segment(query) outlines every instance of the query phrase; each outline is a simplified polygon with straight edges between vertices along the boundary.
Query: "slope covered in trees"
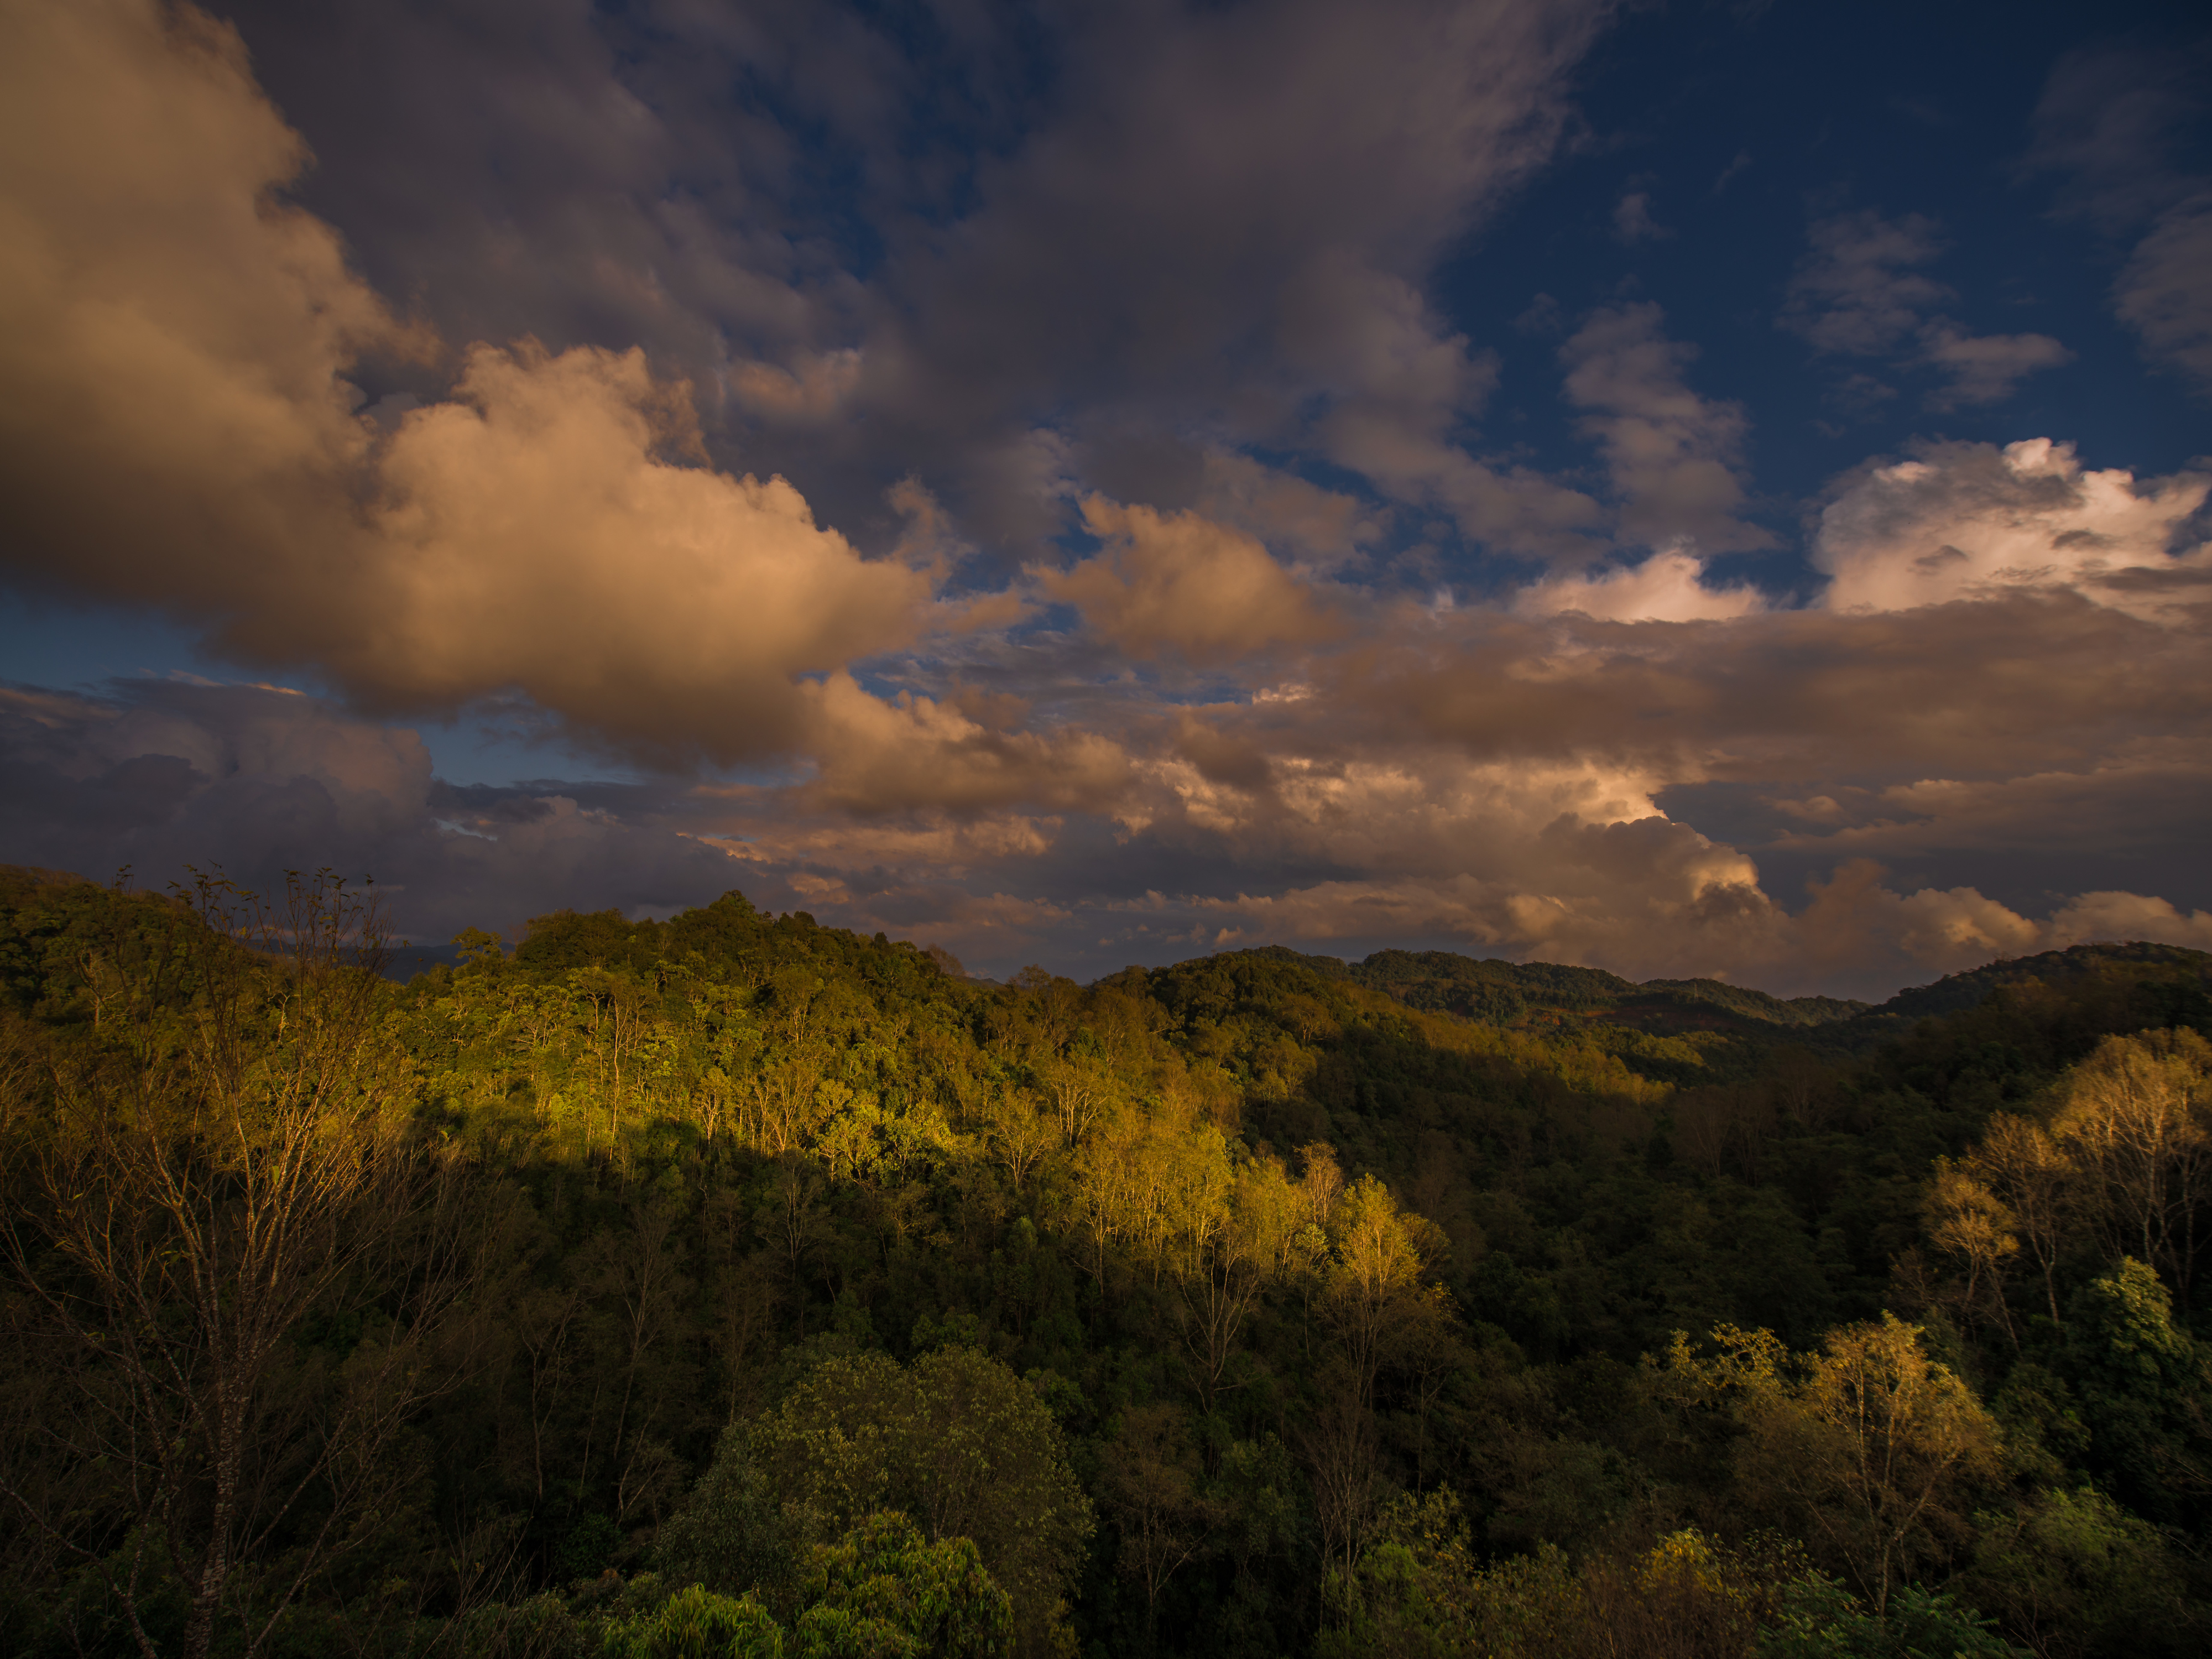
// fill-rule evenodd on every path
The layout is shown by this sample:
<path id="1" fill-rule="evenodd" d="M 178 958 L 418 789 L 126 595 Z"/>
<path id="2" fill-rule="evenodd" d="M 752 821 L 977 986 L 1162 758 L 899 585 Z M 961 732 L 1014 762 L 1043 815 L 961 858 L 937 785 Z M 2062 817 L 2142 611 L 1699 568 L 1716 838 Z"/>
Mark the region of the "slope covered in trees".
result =
<path id="1" fill-rule="evenodd" d="M 664 922 L 545 916 L 510 955 L 486 934 L 401 986 L 375 977 L 374 903 L 319 880 L 263 908 L 216 882 L 162 898 L 18 871 L 0 880 L 6 1279 L 3 1647 L 27 1653 L 1810 1653 L 2192 1652 L 2205 1639 L 2212 1408 L 2203 1328 L 2212 1210 L 2211 957 L 2158 947 L 2097 947 L 1966 975 L 1876 1010 L 1696 981 L 1638 987 L 1592 971 L 1389 951 L 1357 965 L 1270 949 L 1077 984 L 1032 969 L 1004 987 L 963 979 L 915 947 L 758 913 L 738 894 Z"/>

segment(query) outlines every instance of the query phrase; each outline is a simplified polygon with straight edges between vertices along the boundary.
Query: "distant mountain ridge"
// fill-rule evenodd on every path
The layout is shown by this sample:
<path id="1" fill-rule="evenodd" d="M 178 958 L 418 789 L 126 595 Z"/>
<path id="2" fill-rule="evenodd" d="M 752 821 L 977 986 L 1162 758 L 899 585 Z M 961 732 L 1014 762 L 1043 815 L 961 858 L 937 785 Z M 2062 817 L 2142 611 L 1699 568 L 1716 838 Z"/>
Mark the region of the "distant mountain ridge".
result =
<path id="1" fill-rule="evenodd" d="M 2189 979 L 2191 967 L 2200 994 L 2212 995 L 2212 953 L 2178 945 L 2138 941 L 2081 945 L 1992 963 L 1900 991 L 1881 1004 L 1822 996 L 1782 997 L 1710 977 L 1633 981 L 1603 969 L 1565 964 L 1473 957 L 1449 951 L 1385 949 L 1354 963 L 1274 945 L 1223 954 L 1286 962 L 1389 995 L 1411 1007 L 1501 1026 L 1607 1024 L 1665 1036 L 1703 1031 L 1774 1039 L 1787 1035 L 1855 1049 L 1890 1036 L 1918 1020 L 1975 1007 L 2002 990 L 2037 981 L 2062 986 L 2113 975 Z M 461 959 L 459 945 L 395 945 L 387 972 L 398 981 Z M 89 881 L 76 872 L 0 864 L 0 892 L 21 898 L 37 890 Z"/>
<path id="2" fill-rule="evenodd" d="M 1251 954 L 1297 962 L 1317 972 L 1382 992 L 1413 1007 L 1501 1025 L 1598 1022 L 1666 1034 L 1697 1030 L 1740 1032 L 1756 1029 L 1815 1027 L 1847 1020 L 1873 1010 L 1874 1005 L 1853 1000 L 1810 996 L 1786 1000 L 1711 978 L 1632 981 L 1606 970 L 1568 965 L 1474 958 L 1447 951 L 1385 950 L 1354 963 L 1268 945 Z"/>
<path id="3" fill-rule="evenodd" d="M 1760 1039 L 1807 1042 L 1823 1048 L 1860 1050 L 1900 1035 L 1917 1021 L 1976 1007 L 2002 991 L 2036 983 L 2069 988 L 2094 979 L 2167 981 L 2177 996 L 2212 997 L 2212 953 L 2177 945 L 2138 941 L 2080 945 L 1996 962 L 1901 991 L 1881 1004 L 1815 995 L 1786 999 L 1711 978 L 1634 981 L 1599 969 L 1470 957 L 1447 951 L 1382 951 L 1355 963 L 1267 945 L 1249 954 L 1301 963 L 1313 971 L 1378 990 L 1413 1007 L 1504 1026 L 1613 1025 L 1663 1036 L 1708 1032 Z"/>
<path id="4" fill-rule="evenodd" d="M 1946 1013 L 1979 1005 L 1999 989 L 2032 981 L 2063 985 L 2106 973 L 2124 964 L 2169 969 L 2195 963 L 2200 973 L 2212 978 L 2212 954 L 2188 947 L 2139 941 L 2124 943 L 2081 945 L 2031 956 L 2005 959 L 1944 977 L 1931 984 L 1902 990 L 1871 1012 L 1916 1018 Z"/>

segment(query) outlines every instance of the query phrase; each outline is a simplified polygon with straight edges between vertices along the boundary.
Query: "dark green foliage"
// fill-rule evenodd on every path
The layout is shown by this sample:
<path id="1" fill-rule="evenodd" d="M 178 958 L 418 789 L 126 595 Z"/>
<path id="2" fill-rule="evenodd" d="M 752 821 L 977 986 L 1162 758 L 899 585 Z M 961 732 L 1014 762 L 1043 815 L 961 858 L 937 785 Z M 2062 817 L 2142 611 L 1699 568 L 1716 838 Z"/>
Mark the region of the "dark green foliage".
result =
<path id="1" fill-rule="evenodd" d="M 786 1508 L 781 1494 L 751 1455 L 747 1425 L 735 1425 L 724 1431 L 713 1460 L 679 1508 L 661 1526 L 655 1541 L 655 1563 L 665 1581 L 732 1594 L 757 1589 L 775 1606 L 787 1606 L 793 1594 L 803 1549 L 805 1528 L 802 1518 Z"/>
<path id="2" fill-rule="evenodd" d="M 2212 1494 L 2212 1369 L 2203 1348 L 2172 1322 L 2172 1295 L 2148 1267 L 2124 1257 L 2115 1270 L 2085 1285 L 2069 1304 L 2064 1358 L 2087 1429 L 2092 1465 L 2106 1472 L 2116 1495 L 2149 1520 L 2189 1525 L 2201 1521 Z"/>
<path id="3" fill-rule="evenodd" d="M 605 1659 L 781 1659 L 787 1650 L 782 1631 L 767 1610 L 751 1598 L 720 1595 L 696 1585 L 675 1594 L 653 1613 L 610 1623 L 600 1650 Z"/>
<path id="4" fill-rule="evenodd" d="M 1910 1587 L 1893 1596 L 1885 1614 L 1874 1614 L 1834 1580 L 1814 1574 L 1784 1590 L 1779 1623 L 1760 1633 L 1756 1650 L 1759 1659 L 2026 1659 L 2023 1650 L 2005 1641 L 1980 1615 L 1950 1595 Z"/>
<path id="5" fill-rule="evenodd" d="M 286 1643 L 525 1655 L 689 1650 L 1174 1653 L 1672 1652 L 1998 1653 L 1967 1604 L 2046 1655 L 2115 1653 L 2146 1620 L 2182 1652 L 2201 1619 L 2208 1480 L 2203 1298 L 2114 1254 L 2077 1181 L 2048 1276 L 2021 1243 L 1972 1272 L 1929 1206 L 1939 1158 L 1967 1172 L 1996 1119 L 2053 1125 L 2075 1072 L 2111 1035 L 2204 1024 L 2204 957 L 2158 947 L 2090 947 L 1963 977 L 1875 1011 L 1694 981 L 1635 985 L 1593 970 L 1389 951 L 1353 965 L 1278 949 L 1229 953 L 1079 986 L 1034 969 L 1005 987 L 966 980 L 916 947 L 763 914 L 735 893 L 663 923 L 564 913 L 540 919 L 510 957 L 482 934 L 380 1003 L 380 1049 L 404 1077 L 416 1144 L 469 1186 L 477 1289 L 420 1362 L 436 1384 L 409 1411 L 384 1509 L 349 1516 L 335 1486 L 317 1486 L 262 1547 L 278 1560 L 328 1513 L 362 1528 L 362 1548 L 279 1622 Z M 1989 1402 L 2002 1433 L 2002 1468 L 1877 1619 L 1757 1529 L 1789 1508 L 1755 1487 L 1743 1413 L 1683 1405 L 1655 1364 L 1676 1331 L 1767 1328 L 1798 1357 L 1888 1309 Z M 58 1058 L 131 1073 L 147 1036 L 118 1006 L 190 1007 L 173 902 L 20 874 L 0 879 L 9 1203 L 33 1201 Z M 5 1511 L 0 1644 L 24 1652 L 125 1651 L 113 1589 L 98 1571 L 125 1536 L 95 1504 L 73 1511 L 76 1558 Z M 331 1294 L 285 1337 L 301 1380 L 357 1370 L 430 1255 L 384 1283 Z M 36 1500 L 74 1490 L 41 1449 L 40 1410 L 84 1379 L 2 1356 L 9 1474 Z M 26 1256 L 6 1308 L 16 1318 L 54 1263 Z M 156 1620 L 177 1589 L 153 1583 L 140 1600 Z"/>
<path id="6" fill-rule="evenodd" d="M 975 1547 L 963 1537 L 929 1542 L 905 1516 L 893 1512 L 871 1516 L 835 1545 L 816 1550 L 801 1593 L 808 1605 L 796 1626 L 793 1647 L 805 1659 L 1006 1659 L 1014 1652 L 1012 1604 L 986 1571 Z"/>

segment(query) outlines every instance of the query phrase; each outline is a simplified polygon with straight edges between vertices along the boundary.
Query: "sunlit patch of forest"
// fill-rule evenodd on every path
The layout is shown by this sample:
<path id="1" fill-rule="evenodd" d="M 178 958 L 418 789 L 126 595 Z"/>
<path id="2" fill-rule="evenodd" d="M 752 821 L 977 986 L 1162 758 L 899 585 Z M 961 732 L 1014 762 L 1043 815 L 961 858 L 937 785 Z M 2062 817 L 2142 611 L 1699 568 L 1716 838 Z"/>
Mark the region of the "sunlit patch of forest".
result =
<path id="1" fill-rule="evenodd" d="M 210 878 L 158 896 L 20 870 L 1 873 L 0 1649 L 20 1655 L 2149 1656 L 2203 1652 L 2212 1632 L 2212 1344 L 2201 1340 L 2212 1267 L 2212 957 L 2161 946 L 2086 947 L 1959 976 L 1877 1008 L 1691 981 L 1636 986 L 1598 972 L 1390 951 L 1356 964 L 1265 949 L 1075 983 L 1032 968 L 1006 985 L 971 980 L 947 954 L 759 913 L 738 893 L 662 922 L 560 913 L 400 983 L 380 975 L 374 899 L 323 876 L 261 899 Z"/>

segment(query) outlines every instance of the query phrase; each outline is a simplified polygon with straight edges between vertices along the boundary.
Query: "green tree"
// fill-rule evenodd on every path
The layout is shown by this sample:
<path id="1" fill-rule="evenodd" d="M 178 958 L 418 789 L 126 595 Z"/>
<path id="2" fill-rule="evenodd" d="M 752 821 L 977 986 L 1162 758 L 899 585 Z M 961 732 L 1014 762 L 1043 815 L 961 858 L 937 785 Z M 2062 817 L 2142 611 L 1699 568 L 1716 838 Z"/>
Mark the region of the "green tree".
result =
<path id="1" fill-rule="evenodd" d="M 677 1593 L 652 1613 L 610 1620 L 603 1639 L 603 1659 L 781 1659 L 786 1650 L 782 1632 L 770 1613 L 750 1595 L 733 1599 L 695 1585 Z"/>
<path id="2" fill-rule="evenodd" d="M 2091 1459 L 2118 1496 L 2154 1522 L 2189 1523 L 2203 1515 L 2212 1492 L 2212 1424 L 2207 1423 L 2208 1401 L 2212 1401 L 2212 1370 L 2203 1349 L 2172 1322 L 2172 1295 L 2155 1273 L 2142 1261 L 2124 1257 L 2115 1269 L 2081 1288 L 2069 1302 L 2064 1360 L 2089 1431 Z"/>
<path id="3" fill-rule="evenodd" d="M 1977 1515 L 1979 1534 L 1971 1569 L 1962 1582 L 1966 1593 L 2046 1659 L 2096 1659 L 2203 1651 L 2205 1628 L 2198 1609 L 2191 1607 L 2179 1562 L 2164 1534 L 2091 1486 L 2039 1492 L 2014 1511 Z"/>
<path id="4" fill-rule="evenodd" d="M 0 1488 L 37 1535 L 102 1573 L 149 1659 L 155 1650 L 137 1608 L 168 1576 L 184 1584 L 189 1607 L 179 1648 L 190 1659 L 207 1654 L 222 1618 L 239 1620 L 245 1653 L 258 1651 L 313 1577 L 376 1540 L 371 1518 L 392 1512 L 421 1470 L 403 1448 L 410 1414 L 455 1379 L 432 1350 L 476 1271 L 460 1170 L 410 1133 L 405 1072 L 386 1032 L 379 907 L 326 873 L 291 880 L 273 907 L 219 878 L 199 878 L 168 916 L 170 974 L 142 973 L 121 987 L 112 1040 L 90 1048 L 55 1042 L 11 1087 L 39 1092 L 45 1120 L 9 1147 L 14 1162 L 0 1256 L 15 1276 Z"/>
<path id="5" fill-rule="evenodd" d="M 924 1355 L 908 1370 L 877 1352 L 830 1359 L 816 1367 L 751 1432 L 750 1450 L 778 1488 L 813 1513 L 825 1529 L 851 1526 L 872 1513 L 896 1508 L 910 1515 L 931 1539 L 972 1538 L 987 1568 L 1011 1598 L 1016 1631 L 1024 1652 L 1050 1652 L 1066 1611 L 1066 1596 L 1094 1524 L 1089 1502 L 1069 1468 L 1058 1425 L 1035 1393 L 1000 1361 L 969 1348 L 952 1346 Z"/>
<path id="6" fill-rule="evenodd" d="M 986 1571 L 976 1547 L 964 1537 L 927 1540 L 905 1515 L 891 1512 L 870 1516 L 836 1544 L 814 1550 L 801 1591 L 807 1606 L 794 1627 L 792 1649 L 799 1659 L 1010 1659 L 1016 1649 L 1011 1600 Z"/>

